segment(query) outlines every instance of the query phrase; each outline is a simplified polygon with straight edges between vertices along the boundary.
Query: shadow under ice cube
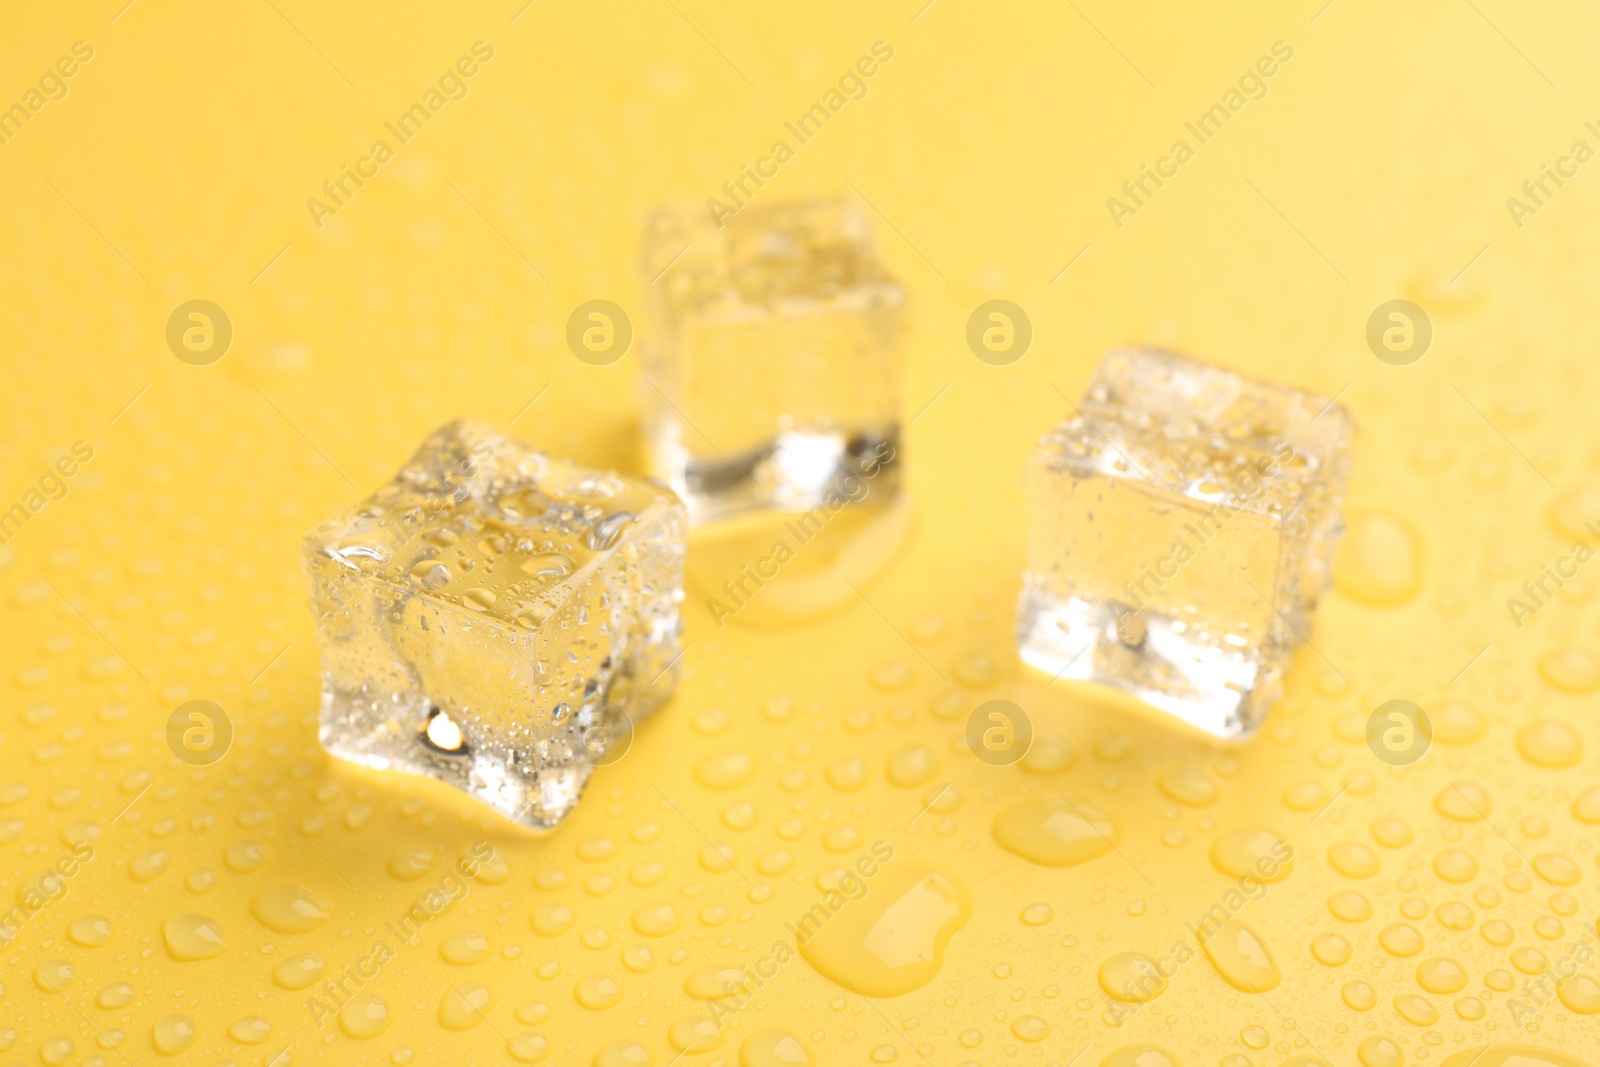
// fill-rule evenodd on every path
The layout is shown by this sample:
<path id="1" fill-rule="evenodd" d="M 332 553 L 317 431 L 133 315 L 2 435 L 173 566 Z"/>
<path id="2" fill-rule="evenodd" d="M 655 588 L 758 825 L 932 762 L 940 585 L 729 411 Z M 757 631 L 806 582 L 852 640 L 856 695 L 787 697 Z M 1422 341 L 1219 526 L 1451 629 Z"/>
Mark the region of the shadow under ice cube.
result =
<path id="1" fill-rule="evenodd" d="M 1106 355 L 1073 417 L 1040 440 L 1027 469 L 1028 559 L 1019 609 L 1018 638 L 1023 661 L 1055 678 L 1084 683 L 1159 710 L 1208 735 L 1231 740 L 1250 736 L 1280 696 L 1290 653 L 1309 633 L 1311 612 L 1330 578 L 1354 427 L 1344 408 L 1325 398 L 1155 350 L 1124 350 Z"/>
<path id="2" fill-rule="evenodd" d="M 898 446 L 905 293 L 876 258 L 866 218 L 852 201 L 836 198 L 753 203 L 714 226 L 706 208 L 694 205 L 658 211 L 648 222 L 643 259 L 650 320 L 643 341 L 643 428 L 653 473 L 683 495 L 694 524 L 754 511 L 808 510 L 873 469 L 878 491 L 892 494 L 899 481 Z"/>
<path id="3" fill-rule="evenodd" d="M 448 782 L 526 826 L 553 827 L 576 803 L 594 767 L 614 757 L 613 741 L 631 738 L 632 725 L 667 700 L 676 685 L 686 521 L 683 505 L 670 491 L 650 482 L 587 469 L 535 451 L 482 423 L 460 420 L 432 433 L 395 479 L 349 512 L 321 524 L 303 543 L 323 671 L 320 741 L 331 754 L 376 768 L 406 771 Z"/>

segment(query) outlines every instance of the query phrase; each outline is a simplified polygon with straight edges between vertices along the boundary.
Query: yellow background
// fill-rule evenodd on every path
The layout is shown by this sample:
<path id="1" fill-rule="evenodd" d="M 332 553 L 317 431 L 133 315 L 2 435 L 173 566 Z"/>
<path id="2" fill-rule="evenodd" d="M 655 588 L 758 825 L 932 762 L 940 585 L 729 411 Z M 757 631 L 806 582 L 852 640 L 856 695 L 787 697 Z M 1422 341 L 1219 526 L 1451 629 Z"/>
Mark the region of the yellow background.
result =
<path id="1" fill-rule="evenodd" d="M 152 1025 L 173 1013 L 193 1018 L 198 1038 L 173 1063 L 507 1062 L 506 1038 L 540 1031 L 555 1063 L 587 1063 L 603 1044 L 633 1041 L 667 1064 L 669 1025 L 704 1011 L 682 984 L 700 966 L 751 961 L 816 896 L 826 831 L 844 825 L 958 874 L 975 902 L 933 982 L 903 997 L 867 1002 L 792 962 L 719 1048 L 681 1062 L 735 1064 L 744 1034 L 780 1025 L 803 1037 L 819 1063 L 1098 1063 L 1123 1044 L 1155 1040 L 1192 1067 L 1240 1054 L 1259 1066 L 1315 1051 L 1343 1066 L 1367 1037 L 1387 1036 L 1414 1064 L 1513 1039 L 1594 1058 L 1598 1023 L 1552 1001 L 1524 1031 L 1484 978 L 1524 945 L 1556 957 L 1596 931 L 1595 832 L 1568 812 L 1600 761 L 1589 579 L 1517 629 L 1504 602 L 1567 547 L 1548 511 L 1596 474 L 1596 167 L 1589 163 L 1518 229 L 1505 203 L 1600 120 L 1595 15 L 1575 3 L 1525 7 L 1493 0 L 1212 5 L 830 3 L 725 7 L 696 0 L 458 5 L 112 2 L 11 7 L 0 18 L 0 105 L 17 100 L 79 39 L 96 54 L 0 152 L 0 505 L 10 508 L 77 439 L 96 455 L 0 554 L 0 899 L 55 860 L 86 819 L 100 829 L 95 859 L 1 951 L 0 1060 L 34 1063 L 72 1042 L 71 1062 L 153 1063 Z M 896 54 L 760 196 L 856 192 L 870 201 L 880 249 L 911 294 L 910 367 L 903 394 L 916 533 L 863 602 L 805 626 L 718 629 L 690 602 L 681 691 L 554 836 L 531 840 L 445 789 L 334 764 L 316 746 L 317 667 L 296 542 L 317 520 L 387 479 L 429 429 L 461 414 L 510 423 L 525 439 L 585 463 L 636 471 L 636 355 L 597 369 L 565 350 L 566 315 L 593 297 L 637 307 L 639 224 L 657 202 L 714 195 L 880 39 Z M 1342 398 L 1361 428 L 1347 513 L 1398 516 L 1421 546 L 1417 589 L 1387 548 L 1349 566 L 1399 569 L 1397 605 L 1328 596 L 1281 705 L 1253 744 L 1225 753 L 1023 676 L 1010 638 L 1022 546 L 1020 479 L 1025 452 L 1078 395 L 1103 350 L 1148 341 Z M 1207 859 L 1218 834 L 1250 822 L 1273 826 L 1296 845 L 1296 871 L 1247 915 L 1282 967 L 1283 985 L 1260 997 L 1228 987 L 1202 957 L 1119 1029 L 1108 1025 L 1097 969 L 1114 952 L 1162 953 L 1230 884 Z M 1000 695 L 1079 754 L 1053 781 L 1113 814 L 1122 849 L 1074 869 L 1039 868 L 997 848 L 988 826 L 1003 807 L 1050 792 L 1045 776 L 981 765 L 960 750 L 961 721 L 935 712 Z M 292 951 L 349 961 L 476 839 L 492 842 L 510 876 L 480 885 L 374 982 L 394 1021 L 377 1039 L 351 1040 L 267 976 Z M 1280 39 L 1295 57 L 1145 208 L 1116 228 L 1105 204 Z M 305 205 L 479 39 L 495 58 L 321 230 Z M 1361 739 L 1367 713 L 1387 697 L 1476 706 L 1488 731 L 1398 771 L 1376 762 Z M 221 703 L 237 728 L 233 752 L 209 771 L 184 767 L 165 748 L 166 716 L 191 697 Z M 1392 1006 L 1436 954 L 1459 960 L 1487 1014 L 1412 1025 Z M 1402 369 L 1375 360 L 1362 338 L 1371 309 L 1398 296 L 1424 304 L 1437 332 L 1426 359 Z M 1028 309 L 1037 337 L 1023 361 L 998 369 L 973 358 L 962 338 L 972 308 L 999 296 Z M 168 314 L 194 297 L 226 308 L 236 339 L 221 363 L 188 367 L 165 347 Z M 308 935 L 280 936 L 250 918 L 252 895 L 290 882 L 332 898 L 335 918 Z M 1575 766 L 1545 769 L 1519 753 L 1517 731 L 1540 716 L 1568 723 L 1587 748 Z M 621 963 L 636 908 L 662 899 L 684 916 L 644 974 Z M 1534 928 L 1555 893 L 1529 862 L 1550 853 L 1576 861 L 1578 909 L 1553 941 Z M 229 947 L 212 961 L 174 962 L 161 923 L 187 911 L 214 918 Z M 1432 909 L 1490 885 L 1502 902 L 1473 910 L 1516 929 L 1508 947 L 1438 924 Z M 455 1033 L 436 1014 L 450 982 L 486 986 L 488 1024 Z M 1411 897 L 1424 902 L 1422 956 L 1397 958 L 1377 941 Z M 921 743 L 939 756 L 930 788 L 887 784 L 886 754 Z M 1200 808 L 1174 802 L 1155 783 L 1175 767 L 1204 769 L 1220 796 Z M 693 768 L 730 752 L 749 755 L 758 773 L 729 791 L 702 786 Z M 1469 780 L 1493 799 L 1488 820 L 1456 822 L 1432 798 Z M 1325 856 L 1339 841 L 1362 841 L 1382 864 L 1368 880 L 1338 874 Z M 469 929 L 488 935 L 490 957 L 462 968 L 440 959 L 439 939 Z M 1483 869 L 1464 887 L 1436 878 L 1431 858 L 1449 846 L 1472 851 Z M 528 915 L 553 900 L 572 907 L 576 925 L 555 939 L 535 934 Z M 622 1000 L 601 1012 L 577 1006 L 575 983 L 611 975 Z M 1342 924 L 1325 900 L 1353 887 L 1373 900 L 1373 919 Z M 707 838 L 725 844 L 770 896 L 701 858 Z M 852 754 L 868 762 L 869 785 L 841 793 L 825 769 Z M 1335 928 L 1354 945 L 1350 963 L 1317 963 L 1309 942 Z M 105 916 L 113 940 L 91 949 L 68 940 L 70 919 Z M 1368 827 L 1383 815 L 1405 819 L 1412 843 L 1380 847 Z M 35 968 L 62 958 L 77 976 L 62 994 L 41 990 Z M 409 849 L 433 855 L 422 881 L 397 880 L 390 861 Z M 227 1029 L 247 1015 L 271 1022 L 266 1043 L 241 1045 Z M 96 991 L 125 980 L 138 994 L 124 1009 L 97 1008 Z M 1378 1006 L 1358 1013 L 1340 998 L 1351 979 L 1373 985 Z M 243 841 L 263 846 L 261 866 L 237 871 L 224 856 Z M 168 866 L 147 882 L 130 877 L 135 858 L 162 852 Z M 1315 823 L 1288 798 L 1333 797 L 1354 782 Z M 944 781 L 962 804 L 915 818 Z M 1013 1032 L 1024 1014 L 1049 1024 L 1039 1043 Z M 668 876 L 642 888 L 628 874 L 655 861 Z M 552 1012 L 534 1027 L 514 1015 L 529 1000 Z M 186 887 L 196 869 L 218 872 L 209 893 Z M 1035 902 L 1053 911 L 1042 926 L 1018 918 Z"/>

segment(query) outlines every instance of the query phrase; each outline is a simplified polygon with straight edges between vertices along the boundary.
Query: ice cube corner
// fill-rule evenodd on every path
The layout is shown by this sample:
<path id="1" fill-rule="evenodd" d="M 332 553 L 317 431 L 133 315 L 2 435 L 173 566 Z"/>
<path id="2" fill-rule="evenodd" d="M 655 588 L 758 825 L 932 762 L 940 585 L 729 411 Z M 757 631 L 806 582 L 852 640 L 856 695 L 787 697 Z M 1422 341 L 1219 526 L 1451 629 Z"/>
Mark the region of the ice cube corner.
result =
<path id="1" fill-rule="evenodd" d="M 649 481 L 593 470 L 537 451 L 480 422 L 462 420 L 434 431 L 394 479 L 355 507 L 319 525 L 302 543 L 323 670 L 319 740 L 330 754 L 376 768 L 403 771 L 447 782 L 525 826 L 551 828 L 572 810 L 595 766 L 616 758 L 632 737 L 632 726 L 666 701 L 675 687 L 687 517 L 682 503 L 670 490 Z"/>

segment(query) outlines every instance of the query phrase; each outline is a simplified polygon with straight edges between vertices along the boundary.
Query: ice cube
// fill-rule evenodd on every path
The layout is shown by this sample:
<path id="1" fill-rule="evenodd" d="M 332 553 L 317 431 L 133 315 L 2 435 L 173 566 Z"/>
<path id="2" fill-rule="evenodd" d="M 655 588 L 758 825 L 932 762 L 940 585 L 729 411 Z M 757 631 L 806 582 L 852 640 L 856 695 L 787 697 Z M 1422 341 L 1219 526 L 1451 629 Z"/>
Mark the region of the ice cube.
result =
<path id="1" fill-rule="evenodd" d="M 1309 392 L 1262 382 L 1160 350 L 1124 350 L 1107 354 L 1072 417 L 1040 440 L 1027 471 L 1028 559 L 1018 616 L 1018 640 L 1023 661 L 1053 677 L 1116 692 L 1219 738 L 1247 738 L 1280 697 L 1289 654 L 1309 633 L 1310 615 L 1330 576 L 1354 426 L 1342 406 Z"/>
<path id="2" fill-rule="evenodd" d="M 875 257 L 867 221 L 855 203 L 842 198 L 751 203 L 718 226 L 699 205 L 662 209 L 648 223 L 643 257 L 648 317 L 642 338 L 644 431 L 653 473 L 683 495 L 694 523 L 765 509 L 788 511 L 810 509 L 852 477 L 873 471 L 874 492 L 892 496 L 899 482 L 898 447 L 904 292 Z"/>
<path id="3" fill-rule="evenodd" d="M 448 782 L 524 825 L 549 828 L 575 805 L 595 765 L 615 759 L 636 722 L 668 699 L 676 683 L 686 519 L 683 505 L 669 490 L 651 482 L 582 468 L 568 460 L 544 455 L 480 422 L 458 420 L 434 432 L 393 480 L 355 508 L 320 525 L 303 543 L 323 671 L 320 741 L 331 754 L 373 767 L 405 771 Z"/>

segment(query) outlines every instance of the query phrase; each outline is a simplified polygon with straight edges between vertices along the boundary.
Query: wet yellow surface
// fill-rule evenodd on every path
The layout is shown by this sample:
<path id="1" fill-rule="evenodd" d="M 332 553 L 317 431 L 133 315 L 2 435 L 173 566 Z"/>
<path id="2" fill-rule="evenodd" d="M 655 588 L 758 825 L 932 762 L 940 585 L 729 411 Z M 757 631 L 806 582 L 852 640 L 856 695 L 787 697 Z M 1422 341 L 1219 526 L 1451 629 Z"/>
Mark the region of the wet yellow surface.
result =
<path id="1" fill-rule="evenodd" d="M 1594 242 L 1600 212 L 1595 15 L 1573 4 L 1249 5 L 1224 12 L 1087 3 L 1004 10 L 950 0 L 727 9 L 693 0 L 331 6 L 288 0 L 227 6 L 114 0 L 8 10 L 0 19 L 0 149 L 0 513 L 0 907 L 0 1064 L 792 1064 L 1580 1065 L 1599 1063 L 1600 634 L 1594 617 L 1600 495 Z M 908 504 L 851 519 L 720 629 L 704 599 L 763 549 L 748 529 L 691 546 L 682 687 L 555 833 L 534 838 L 441 785 L 335 763 L 316 742 L 318 679 L 298 538 L 388 479 L 428 431 L 458 416 L 482 417 L 584 465 L 637 472 L 638 352 L 599 366 L 567 350 L 567 317 L 586 300 L 641 307 L 640 223 L 659 202 L 716 197 L 748 167 L 773 172 L 750 196 L 860 195 L 911 305 L 902 416 Z M 1102 352 L 1125 343 L 1167 344 L 1215 363 L 1340 398 L 1360 427 L 1336 581 L 1260 735 L 1223 750 L 1024 673 L 1011 638 L 1023 551 L 1021 475 L 1029 447 L 1069 411 Z M 1000 698 L 1030 717 L 1034 748 L 1010 767 L 975 760 L 966 743 L 968 714 Z M 1009 299 L 1032 318 L 1032 348 L 1009 366 L 978 359 L 964 341 L 974 307 Z M 1428 711 L 1432 748 L 1404 767 L 1369 748 L 1369 716 L 1390 699 Z M 1391 299 L 1422 305 L 1433 335 L 1420 360 L 1368 344 L 1369 317 Z M 173 735 L 202 751 L 232 727 L 225 757 L 207 766 L 176 759 L 167 721 L 192 700 Z M 834 113 L 803 144 L 785 126 L 820 101 Z M 1189 130 L 1216 103 L 1227 118 L 1203 137 Z M 389 131 L 418 102 L 426 123 Z"/>

